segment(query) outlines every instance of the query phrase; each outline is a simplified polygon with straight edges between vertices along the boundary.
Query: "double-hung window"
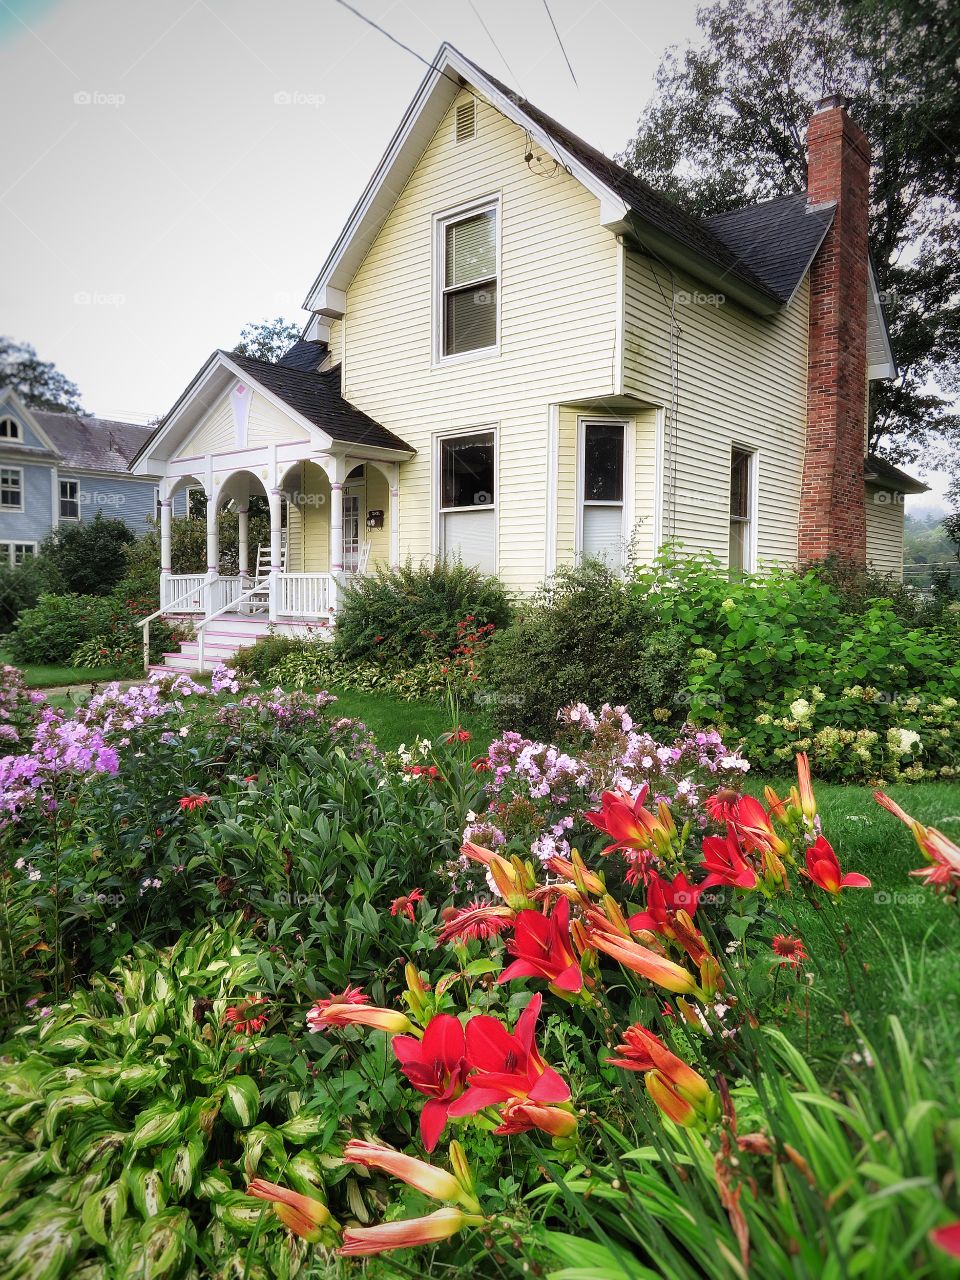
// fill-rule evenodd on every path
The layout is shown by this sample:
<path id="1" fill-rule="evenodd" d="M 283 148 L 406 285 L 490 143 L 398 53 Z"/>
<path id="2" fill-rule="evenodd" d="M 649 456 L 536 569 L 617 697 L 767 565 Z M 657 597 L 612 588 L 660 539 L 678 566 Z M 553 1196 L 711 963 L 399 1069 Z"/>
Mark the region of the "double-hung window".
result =
<path id="1" fill-rule="evenodd" d="M 626 539 L 625 526 L 625 423 L 616 421 L 596 420 L 581 422 L 581 510 L 580 551 L 583 556 L 600 559 L 612 567 L 619 568 L 624 564 Z"/>
<path id="2" fill-rule="evenodd" d="M 754 475 L 754 454 L 735 446 L 731 449 L 730 480 L 730 513 L 728 565 L 731 577 L 739 577 L 754 570 L 754 529 L 753 525 Z"/>
<path id="3" fill-rule="evenodd" d="M 496 572 L 496 451 L 494 430 L 485 430 L 440 437 L 438 441 L 440 552 L 442 557 L 456 559 L 490 573 Z"/>
<path id="4" fill-rule="evenodd" d="M 0 510 L 23 511 L 23 475 L 22 468 L 16 467 L 0 467 Z"/>
<path id="5" fill-rule="evenodd" d="M 498 341 L 498 203 L 438 220 L 437 254 L 438 258 L 439 292 L 437 355 L 442 360 L 495 349 Z"/>
<path id="6" fill-rule="evenodd" d="M 59 481 L 59 513 L 61 519 L 75 520 L 80 519 L 79 486 L 76 480 L 64 479 Z"/>

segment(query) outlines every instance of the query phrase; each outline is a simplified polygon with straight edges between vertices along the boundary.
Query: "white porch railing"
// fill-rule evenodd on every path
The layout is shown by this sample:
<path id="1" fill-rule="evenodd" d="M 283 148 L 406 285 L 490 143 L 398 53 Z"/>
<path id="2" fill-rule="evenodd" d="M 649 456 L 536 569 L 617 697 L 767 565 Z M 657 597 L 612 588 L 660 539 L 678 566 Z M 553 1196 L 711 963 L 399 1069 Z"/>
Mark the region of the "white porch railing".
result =
<path id="1" fill-rule="evenodd" d="M 230 576 L 214 578 L 208 585 L 209 591 L 208 611 L 212 613 L 228 610 L 236 603 L 239 597 L 256 584 L 253 577 Z"/>
<path id="2" fill-rule="evenodd" d="M 161 575 L 161 611 L 171 609 L 176 605 L 177 611 L 187 613 L 204 613 L 204 592 L 207 582 L 207 574 L 174 575 Z"/>
<path id="3" fill-rule="evenodd" d="M 286 617 L 317 619 L 327 617 L 335 600 L 335 589 L 332 575 L 325 573 L 279 573 L 277 577 L 277 614 Z"/>

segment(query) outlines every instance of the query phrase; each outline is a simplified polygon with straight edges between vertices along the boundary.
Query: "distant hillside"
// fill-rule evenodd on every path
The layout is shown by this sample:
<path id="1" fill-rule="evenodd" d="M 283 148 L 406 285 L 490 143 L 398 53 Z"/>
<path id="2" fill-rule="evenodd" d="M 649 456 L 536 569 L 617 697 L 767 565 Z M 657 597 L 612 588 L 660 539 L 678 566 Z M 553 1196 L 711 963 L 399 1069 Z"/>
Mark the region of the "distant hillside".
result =
<path id="1" fill-rule="evenodd" d="M 947 511 L 935 509 L 906 514 L 904 538 L 904 581 L 920 586 L 930 586 L 935 567 L 949 572 L 954 586 L 960 585 L 960 562 L 957 557 L 957 547 L 949 538 L 943 523 Z"/>

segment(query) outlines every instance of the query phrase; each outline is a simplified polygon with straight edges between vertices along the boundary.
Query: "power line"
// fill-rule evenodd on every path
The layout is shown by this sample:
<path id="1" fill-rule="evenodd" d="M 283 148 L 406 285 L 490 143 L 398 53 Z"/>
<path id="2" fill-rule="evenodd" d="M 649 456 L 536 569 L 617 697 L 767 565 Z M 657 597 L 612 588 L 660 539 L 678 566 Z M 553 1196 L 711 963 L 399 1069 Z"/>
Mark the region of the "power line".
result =
<path id="1" fill-rule="evenodd" d="M 519 89 L 523 92 L 519 79 L 500 48 L 483 18 L 472 0 L 467 0 L 468 4 L 509 73 Z"/>
<path id="2" fill-rule="evenodd" d="M 425 58 L 414 49 L 403 42 L 373 20 L 345 0 L 336 0 L 336 2 L 366 24 L 384 36 L 392 43 L 413 56 L 432 71 L 440 70 L 435 63 Z M 458 88 L 462 88 L 461 81 L 441 70 L 441 74 Z"/>
<path id="3" fill-rule="evenodd" d="M 579 89 L 579 86 L 561 37 L 556 25 L 549 7 L 548 0 L 543 0 L 544 7 L 557 40 L 563 54 L 564 59 L 576 87 Z"/>

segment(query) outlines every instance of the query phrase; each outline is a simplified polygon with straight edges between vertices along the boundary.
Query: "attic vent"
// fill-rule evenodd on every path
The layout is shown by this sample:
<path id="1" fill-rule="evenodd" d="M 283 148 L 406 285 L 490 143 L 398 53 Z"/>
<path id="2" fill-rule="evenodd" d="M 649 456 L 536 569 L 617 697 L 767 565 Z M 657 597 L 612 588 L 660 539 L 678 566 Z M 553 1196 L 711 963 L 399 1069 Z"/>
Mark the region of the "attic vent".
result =
<path id="1" fill-rule="evenodd" d="M 458 104 L 456 111 L 456 140 L 458 144 L 476 137 L 476 100 L 472 97 Z"/>

